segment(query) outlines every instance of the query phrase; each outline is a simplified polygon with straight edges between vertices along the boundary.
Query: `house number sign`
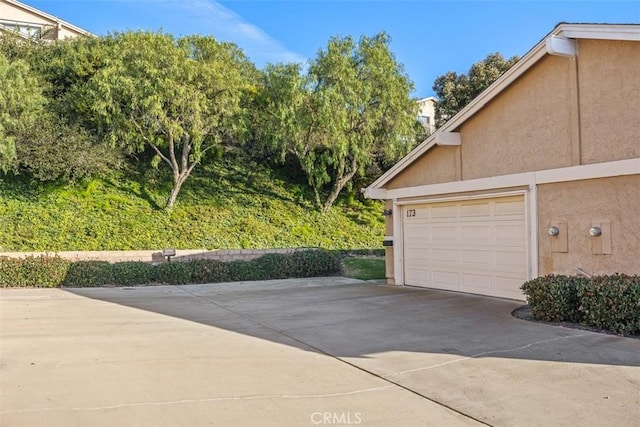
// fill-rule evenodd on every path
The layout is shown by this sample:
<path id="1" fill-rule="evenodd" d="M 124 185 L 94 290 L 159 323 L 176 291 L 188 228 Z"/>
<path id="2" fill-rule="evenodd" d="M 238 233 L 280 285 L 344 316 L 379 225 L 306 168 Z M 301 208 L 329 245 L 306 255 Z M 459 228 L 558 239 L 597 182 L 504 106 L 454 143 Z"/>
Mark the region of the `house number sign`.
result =
<path id="1" fill-rule="evenodd" d="M 416 210 L 414 209 L 408 209 L 406 212 L 406 216 L 409 217 L 415 217 L 416 215 Z"/>

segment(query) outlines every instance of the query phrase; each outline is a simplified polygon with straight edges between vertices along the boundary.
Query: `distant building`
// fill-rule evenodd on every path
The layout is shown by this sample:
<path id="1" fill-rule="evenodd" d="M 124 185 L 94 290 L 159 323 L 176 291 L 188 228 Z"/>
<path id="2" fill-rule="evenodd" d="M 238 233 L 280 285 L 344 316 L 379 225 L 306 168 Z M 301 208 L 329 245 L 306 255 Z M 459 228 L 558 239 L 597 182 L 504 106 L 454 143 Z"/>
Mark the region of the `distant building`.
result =
<path id="1" fill-rule="evenodd" d="M 417 100 L 419 108 L 418 115 L 418 119 L 422 124 L 429 135 L 435 131 L 435 105 L 437 101 L 435 97 L 428 97 Z"/>
<path id="2" fill-rule="evenodd" d="M 0 35 L 4 32 L 9 32 L 17 34 L 25 39 L 44 40 L 58 40 L 81 36 L 91 36 L 92 34 L 85 30 L 67 22 L 30 6 L 15 0 L 0 0 Z"/>

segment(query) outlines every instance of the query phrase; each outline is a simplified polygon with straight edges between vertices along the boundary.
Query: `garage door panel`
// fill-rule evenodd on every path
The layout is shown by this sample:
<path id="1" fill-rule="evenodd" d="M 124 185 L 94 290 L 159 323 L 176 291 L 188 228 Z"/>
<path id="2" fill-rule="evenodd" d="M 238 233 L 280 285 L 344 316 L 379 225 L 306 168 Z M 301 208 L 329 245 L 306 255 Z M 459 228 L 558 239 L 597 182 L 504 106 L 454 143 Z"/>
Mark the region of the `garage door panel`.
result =
<path id="1" fill-rule="evenodd" d="M 476 274 L 462 274 L 462 288 L 468 291 L 478 291 L 474 293 L 479 293 L 493 288 L 494 278 L 489 274 L 484 275 Z"/>
<path id="2" fill-rule="evenodd" d="M 522 293 L 519 288 L 523 282 L 520 278 L 498 277 L 496 280 L 496 291 L 495 296 L 499 296 L 508 297 L 516 299 L 522 299 Z"/>
<path id="3" fill-rule="evenodd" d="M 448 218 L 457 217 L 458 207 L 454 205 L 438 205 L 430 208 L 430 218 L 434 219 L 443 218 Z"/>
<path id="4" fill-rule="evenodd" d="M 479 240 L 482 242 L 487 242 L 487 240 L 491 238 L 491 229 L 490 225 L 480 224 L 476 225 L 463 225 L 461 228 L 461 238 L 466 242 L 470 242 L 474 240 Z"/>
<path id="5" fill-rule="evenodd" d="M 444 271 L 433 271 L 432 276 L 432 287 L 449 290 L 459 290 L 459 279 L 458 274 L 454 272 Z"/>
<path id="6" fill-rule="evenodd" d="M 515 222 L 513 223 L 500 223 L 495 225 L 495 236 L 496 240 L 513 240 L 518 242 L 522 244 L 524 237 L 524 222 Z"/>
<path id="7" fill-rule="evenodd" d="M 432 250 L 433 258 L 432 258 L 434 262 L 447 262 L 458 263 L 459 259 L 459 251 L 455 249 L 437 248 Z"/>
<path id="8" fill-rule="evenodd" d="M 523 205 L 521 201 L 510 200 L 506 201 L 502 201 L 496 200 L 495 204 L 494 213 L 496 216 L 500 216 L 511 215 L 521 216 L 522 214 Z"/>
<path id="9" fill-rule="evenodd" d="M 479 203 L 477 204 L 462 204 L 460 210 L 460 217 L 486 217 L 490 215 L 491 206 L 485 203 Z"/>
<path id="10" fill-rule="evenodd" d="M 484 250 L 461 250 L 460 253 L 461 254 L 460 259 L 462 263 L 469 264 L 480 264 L 489 266 L 493 265 L 493 257 L 491 252 Z"/>
<path id="11" fill-rule="evenodd" d="M 527 256 L 524 196 L 512 197 L 456 202 L 413 205 L 403 210 L 404 230 L 404 274 L 406 284 L 511 298 L 523 299 L 519 286 L 527 279 Z M 408 217 L 406 209 L 412 209 Z"/>
<path id="12" fill-rule="evenodd" d="M 523 248 L 523 250 L 518 252 L 512 251 L 496 251 L 495 254 L 496 257 L 495 262 L 496 266 L 521 267 L 526 267 L 526 253 Z"/>
<path id="13" fill-rule="evenodd" d="M 458 227 L 454 225 L 444 225 L 440 226 L 431 228 L 431 236 L 433 241 L 444 240 L 457 240 L 458 232 Z"/>

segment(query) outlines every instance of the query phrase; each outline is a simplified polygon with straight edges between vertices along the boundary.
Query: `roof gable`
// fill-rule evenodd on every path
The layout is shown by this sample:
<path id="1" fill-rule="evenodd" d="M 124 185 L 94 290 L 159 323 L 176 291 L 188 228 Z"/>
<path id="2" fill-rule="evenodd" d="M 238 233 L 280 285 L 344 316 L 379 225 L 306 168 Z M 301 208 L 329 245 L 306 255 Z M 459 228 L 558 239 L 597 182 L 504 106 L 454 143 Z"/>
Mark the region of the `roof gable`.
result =
<path id="1" fill-rule="evenodd" d="M 390 181 L 420 157 L 437 145 L 459 145 L 459 135 L 455 133 L 458 128 L 544 57 L 549 54 L 568 56 L 572 56 L 572 46 L 575 39 L 588 39 L 634 41 L 640 41 L 640 25 L 632 24 L 572 24 L 560 23 L 512 67 L 446 123 L 364 190 L 365 194 L 372 197 Z"/>

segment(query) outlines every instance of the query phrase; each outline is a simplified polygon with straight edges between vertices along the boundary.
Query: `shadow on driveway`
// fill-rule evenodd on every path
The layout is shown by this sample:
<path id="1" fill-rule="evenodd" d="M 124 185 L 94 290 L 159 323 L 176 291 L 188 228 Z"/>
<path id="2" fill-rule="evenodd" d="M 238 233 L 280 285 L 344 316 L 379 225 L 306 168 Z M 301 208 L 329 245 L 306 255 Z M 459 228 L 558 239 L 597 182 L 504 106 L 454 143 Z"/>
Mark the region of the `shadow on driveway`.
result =
<path id="1" fill-rule="evenodd" d="M 472 358 L 486 357 L 640 367 L 640 341 L 632 339 L 524 321 L 510 316 L 513 310 L 521 306 L 522 302 L 450 292 L 406 287 L 393 287 L 374 282 L 365 282 L 344 278 L 312 278 L 255 282 L 153 287 L 65 289 L 70 293 L 204 324 L 313 351 L 323 352 L 338 357 L 366 358 L 373 354 L 392 352 L 437 353 Z"/>

